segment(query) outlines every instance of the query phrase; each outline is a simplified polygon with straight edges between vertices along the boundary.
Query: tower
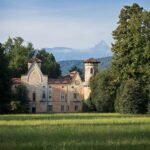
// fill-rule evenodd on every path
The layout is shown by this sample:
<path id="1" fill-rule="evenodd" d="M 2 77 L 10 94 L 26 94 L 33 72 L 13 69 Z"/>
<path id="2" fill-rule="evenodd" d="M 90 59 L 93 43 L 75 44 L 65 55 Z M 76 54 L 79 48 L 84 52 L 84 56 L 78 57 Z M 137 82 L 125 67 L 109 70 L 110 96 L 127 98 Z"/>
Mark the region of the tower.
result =
<path id="1" fill-rule="evenodd" d="M 89 84 L 91 77 L 93 77 L 98 71 L 98 64 L 101 62 L 99 61 L 98 60 L 93 58 L 90 58 L 84 61 L 85 69 L 85 76 L 84 91 L 84 98 L 85 100 L 88 99 L 89 96 L 91 91 L 89 85 Z"/>

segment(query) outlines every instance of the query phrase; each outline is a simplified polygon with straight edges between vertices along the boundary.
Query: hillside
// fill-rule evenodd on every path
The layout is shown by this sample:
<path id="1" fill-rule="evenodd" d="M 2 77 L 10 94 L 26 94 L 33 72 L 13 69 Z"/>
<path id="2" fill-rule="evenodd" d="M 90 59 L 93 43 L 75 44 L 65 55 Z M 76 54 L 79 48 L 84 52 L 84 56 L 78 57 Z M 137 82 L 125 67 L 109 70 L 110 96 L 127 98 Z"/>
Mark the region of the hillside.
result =
<path id="1" fill-rule="evenodd" d="M 60 65 L 62 71 L 62 75 L 64 75 L 68 74 L 70 69 L 74 66 L 76 66 L 81 69 L 82 69 L 84 73 L 84 65 L 83 60 L 67 60 L 65 61 L 60 61 L 58 62 Z M 111 56 L 109 57 L 99 58 L 98 61 L 99 59 L 101 63 L 99 65 L 99 69 L 104 68 L 109 68 L 110 66 L 110 62 L 111 64 L 112 57 Z"/>

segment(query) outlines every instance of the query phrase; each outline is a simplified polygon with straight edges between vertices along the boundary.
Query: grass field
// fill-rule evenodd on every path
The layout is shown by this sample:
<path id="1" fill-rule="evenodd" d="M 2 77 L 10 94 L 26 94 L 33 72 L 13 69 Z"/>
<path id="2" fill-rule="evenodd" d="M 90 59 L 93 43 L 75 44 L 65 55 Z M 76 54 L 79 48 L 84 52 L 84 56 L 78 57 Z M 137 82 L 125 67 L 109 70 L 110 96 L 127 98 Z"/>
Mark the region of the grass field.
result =
<path id="1" fill-rule="evenodd" d="M 113 114 L 83 113 L 78 114 L 46 114 L 24 115 L 0 115 L 0 150 L 62 150 L 110 150 L 150 150 L 150 116 L 146 115 L 127 115 Z"/>

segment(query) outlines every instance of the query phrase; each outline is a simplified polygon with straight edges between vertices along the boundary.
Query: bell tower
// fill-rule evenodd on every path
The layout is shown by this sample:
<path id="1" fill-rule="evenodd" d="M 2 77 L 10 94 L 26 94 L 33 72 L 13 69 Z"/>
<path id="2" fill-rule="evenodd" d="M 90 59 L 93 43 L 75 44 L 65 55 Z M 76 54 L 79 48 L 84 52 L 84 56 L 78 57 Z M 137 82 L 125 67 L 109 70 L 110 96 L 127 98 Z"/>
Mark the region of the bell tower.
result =
<path id="1" fill-rule="evenodd" d="M 91 77 L 93 77 L 98 71 L 98 64 L 101 62 L 99 61 L 98 60 L 93 58 L 90 58 L 84 61 L 85 69 L 85 76 L 84 91 L 84 98 L 85 100 L 88 99 L 89 96 L 91 91 L 89 85 L 89 84 Z"/>

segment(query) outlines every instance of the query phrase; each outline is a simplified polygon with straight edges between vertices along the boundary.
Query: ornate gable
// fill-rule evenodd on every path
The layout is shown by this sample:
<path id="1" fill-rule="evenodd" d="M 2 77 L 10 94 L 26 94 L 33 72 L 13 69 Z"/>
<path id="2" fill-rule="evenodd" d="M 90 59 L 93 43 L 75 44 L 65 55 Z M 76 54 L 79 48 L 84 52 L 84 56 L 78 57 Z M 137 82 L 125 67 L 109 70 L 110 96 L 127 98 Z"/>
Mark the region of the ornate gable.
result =
<path id="1" fill-rule="evenodd" d="M 32 84 L 39 84 L 43 82 L 43 75 L 37 63 L 35 61 L 31 66 L 27 74 L 27 81 Z"/>

